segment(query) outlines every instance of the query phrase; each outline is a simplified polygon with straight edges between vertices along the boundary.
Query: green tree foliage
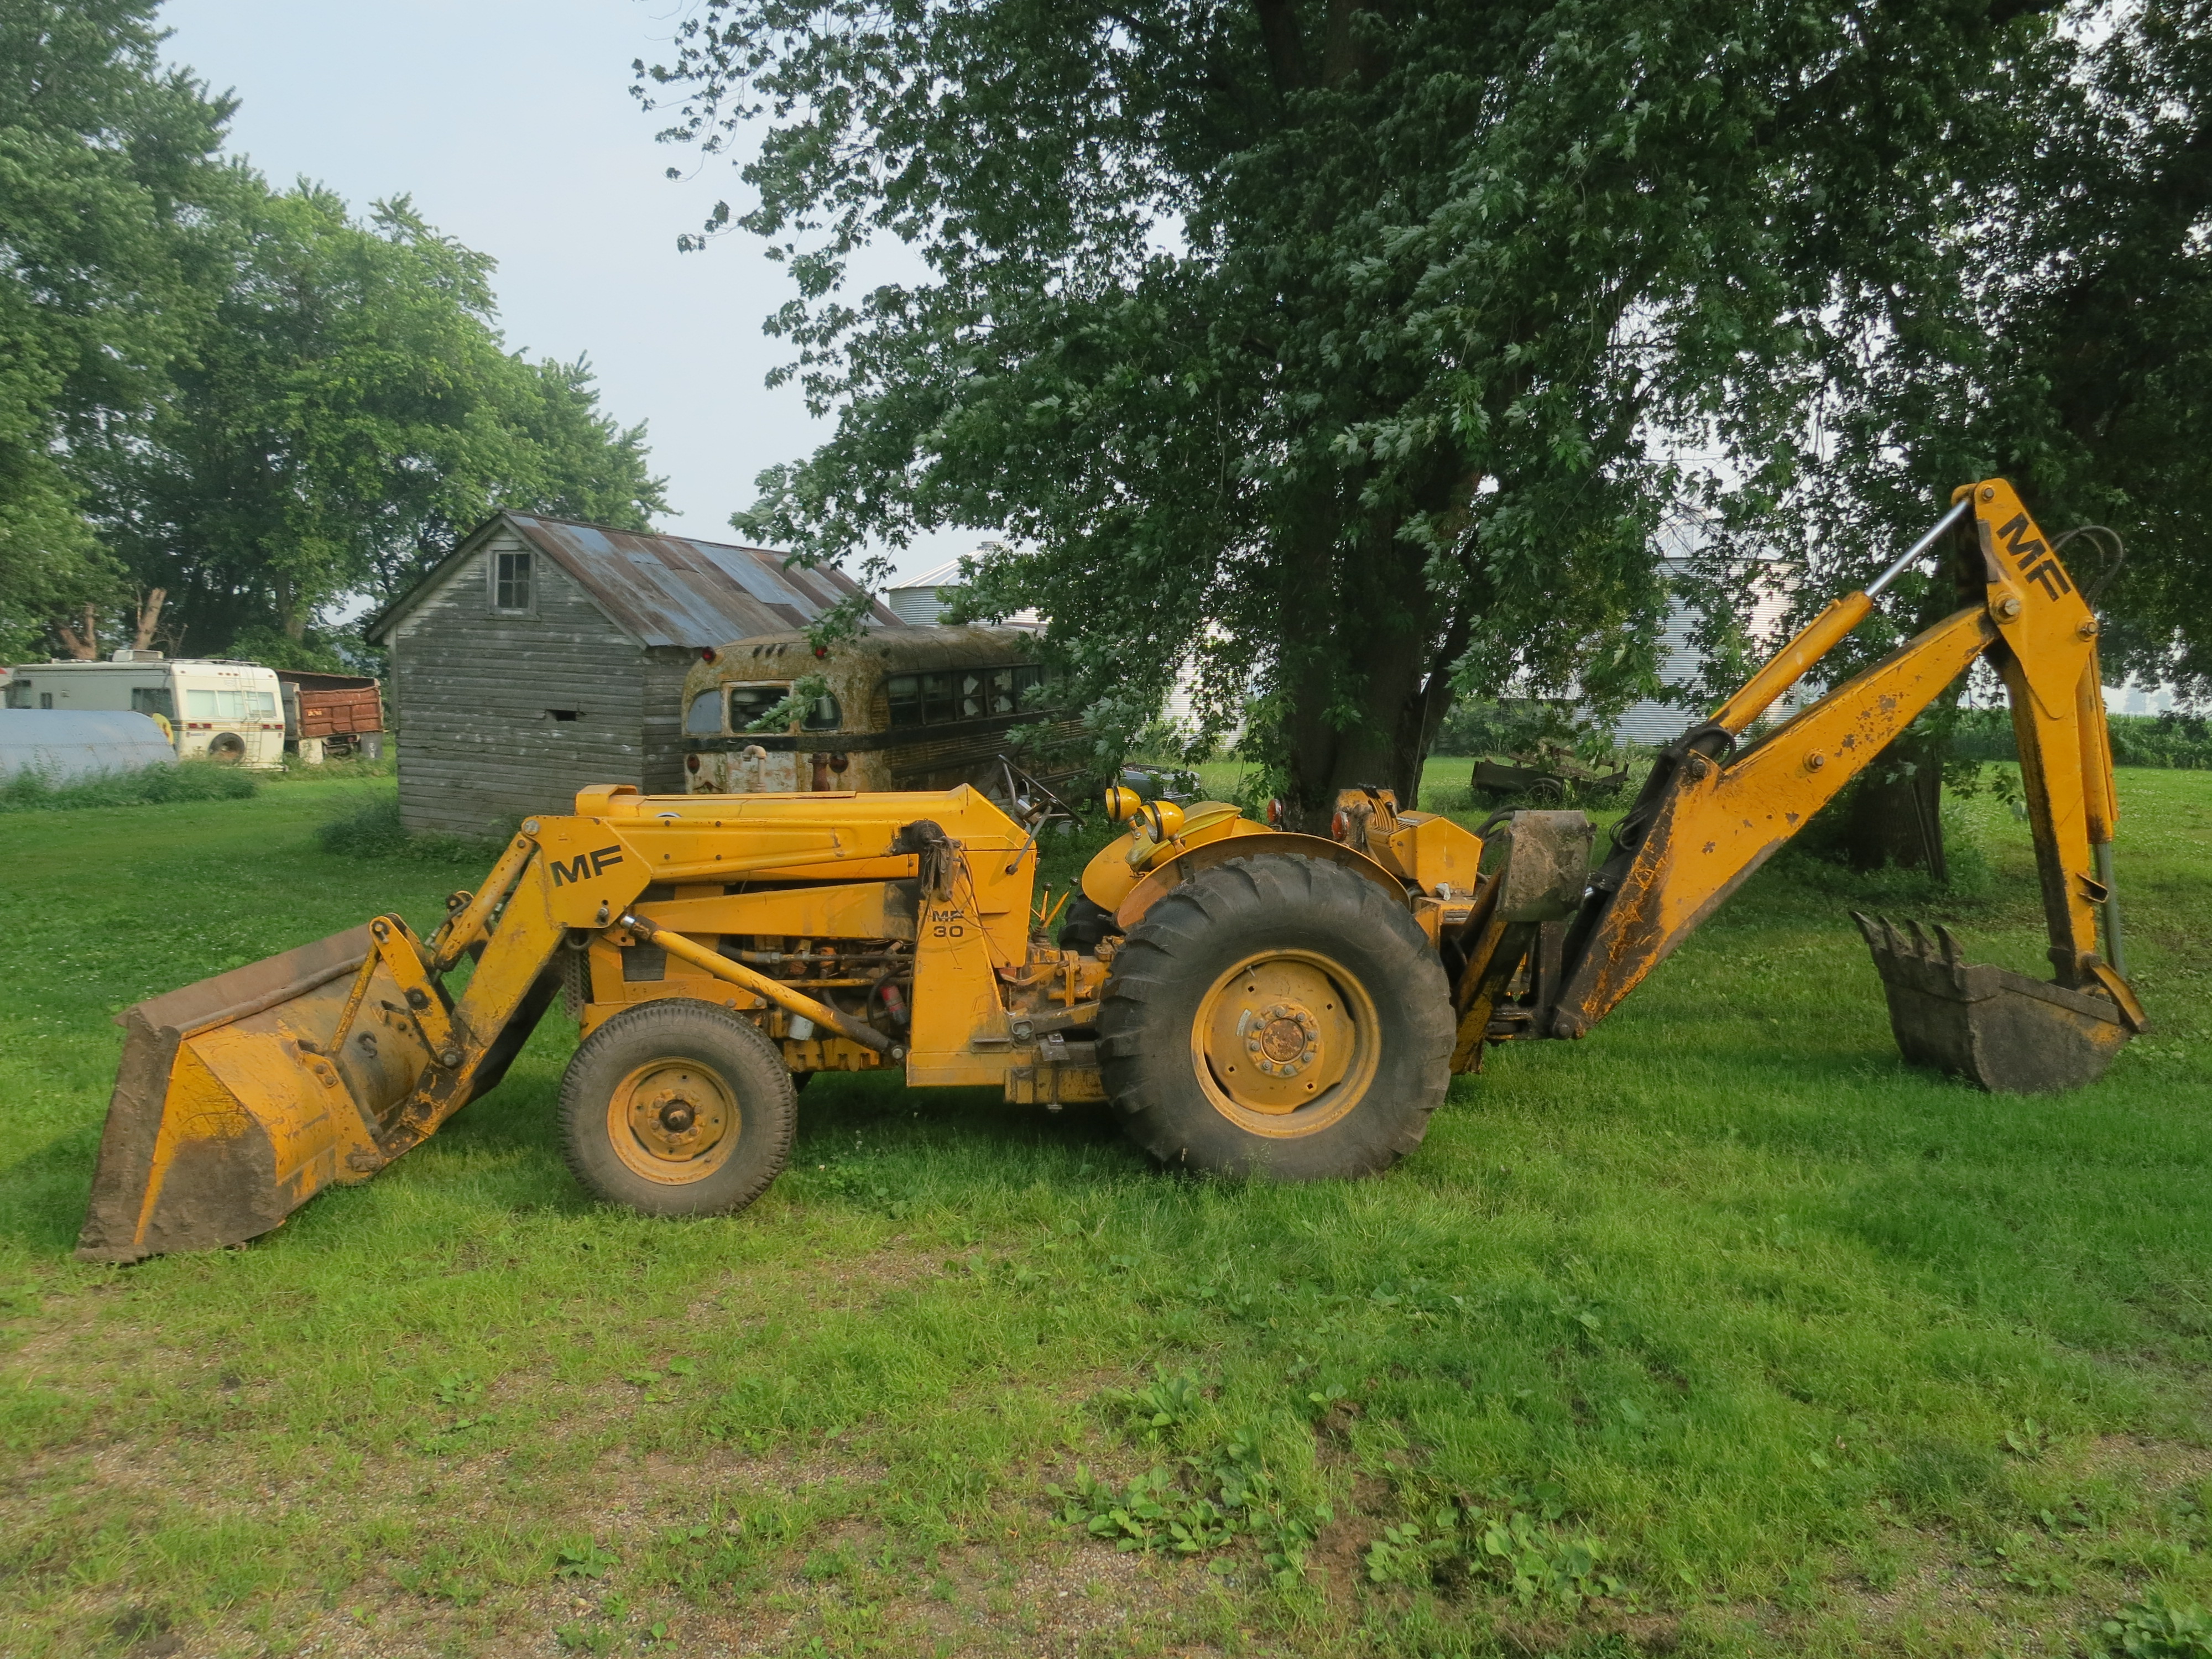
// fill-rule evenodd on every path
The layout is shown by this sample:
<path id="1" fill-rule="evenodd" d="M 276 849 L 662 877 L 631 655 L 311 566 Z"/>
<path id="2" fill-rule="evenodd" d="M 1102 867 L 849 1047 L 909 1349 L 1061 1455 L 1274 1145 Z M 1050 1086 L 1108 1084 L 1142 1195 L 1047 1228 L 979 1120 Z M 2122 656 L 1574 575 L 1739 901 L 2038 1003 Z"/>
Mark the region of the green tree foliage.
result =
<path id="1" fill-rule="evenodd" d="M 676 112 L 669 137 L 719 152 L 763 115 L 748 211 L 718 207 L 704 232 L 749 228 L 790 264 L 798 294 L 770 325 L 797 347 L 793 371 L 838 429 L 811 460 L 772 471 L 739 527 L 825 560 L 948 524 L 1004 529 L 1019 550 L 982 559 L 973 587 L 983 606 L 1042 605 L 1108 714 L 1133 725 L 1185 652 L 1200 660 L 1204 709 L 1224 716 L 1260 678 L 1262 741 L 1309 817 L 1352 779 L 1409 785 L 1454 688 L 1522 684 L 1623 702 L 1649 686 L 1661 592 L 1647 548 L 1659 514 L 1696 481 L 1668 458 L 1703 445 L 1757 501 L 1793 484 L 1838 307 L 1854 294 L 1946 276 L 1926 239 L 2022 60 L 2047 45 L 2046 6 L 1999 0 L 1912 7 L 1584 0 L 1508 8 L 1431 0 L 1167 0 L 1091 9 L 1011 0 L 711 0 L 645 82 Z M 929 280 L 848 292 L 850 256 L 885 234 L 920 250 Z"/>
<path id="2" fill-rule="evenodd" d="M 230 107 L 181 72 L 160 66 L 150 0 L 0 0 L 0 653 L 22 651 L 49 619 L 113 594 L 116 574 L 81 514 L 82 480 L 71 461 L 79 447 L 139 422 L 161 392 L 163 371 L 207 310 L 206 243 L 195 222 L 226 185 L 216 154 Z"/>
<path id="3" fill-rule="evenodd" d="M 1803 472 L 1809 520 L 1844 556 L 1828 561 L 1838 578 L 1858 573 L 1934 515 L 1957 483 L 1994 474 L 2012 477 L 2048 531 L 2099 522 L 2120 533 L 2130 554 L 2126 570 L 2101 592 L 2107 677 L 2191 680 L 2212 689 L 2212 588 L 2197 510 L 2212 476 L 2212 10 L 2206 0 L 2147 0 L 2083 9 L 2021 62 L 2005 97 L 1990 101 L 1955 159 L 1960 184 L 1928 214 L 1926 277 L 1899 289 L 1868 284 L 1838 314 L 1826 430 L 1833 447 Z M 2111 545 L 2076 541 L 2064 556 L 2086 583 L 2099 583 Z M 1907 625 L 1948 607 L 1947 593 L 1923 610 L 1899 609 Z M 1878 629 L 1867 648 L 1890 642 Z"/>
<path id="4" fill-rule="evenodd" d="M 128 630 L 136 594 L 166 589 L 161 638 L 204 653 L 244 646 L 303 667 L 331 661 L 329 643 L 310 638 L 318 614 L 355 596 L 391 599 L 492 510 L 507 506 L 643 529 L 665 501 L 648 468 L 643 427 L 621 428 L 601 410 L 587 362 L 532 362 L 505 349 L 497 328 L 489 260 L 427 226 L 404 198 L 378 205 L 364 225 L 331 191 L 305 184 L 282 193 L 219 151 L 231 105 L 161 61 L 152 0 L 0 0 L 0 656 L 30 653 L 94 607 L 106 643 Z"/>
<path id="5" fill-rule="evenodd" d="M 496 328 L 489 259 L 432 230 L 404 198 L 377 205 L 368 225 L 356 222 L 336 195 L 306 184 L 287 192 L 256 191 L 237 214 L 231 275 L 144 441 L 115 457 L 107 516 L 118 551 L 140 582 L 171 588 L 165 635 L 206 648 L 241 639 L 301 642 L 318 611 L 351 594 L 394 598 L 491 510 L 507 506 L 642 528 L 665 501 L 647 468 L 643 427 L 619 429 L 599 408 L 587 364 L 530 362 L 505 351 Z"/>
<path id="6" fill-rule="evenodd" d="M 1829 304 L 1815 315 L 1800 397 L 1808 417 L 1766 477 L 1773 493 L 1747 492 L 1731 503 L 1738 531 L 1796 552 L 1805 572 L 1802 611 L 1863 580 L 1936 518 L 1958 483 L 1996 474 L 2013 478 L 2048 532 L 2101 523 L 2124 538 L 2130 560 L 2115 574 L 2112 538 L 2094 534 L 2066 545 L 2065 556 L 2102 613 L 2106 680 L 2177 681 L 2212 690 L 2212 581 L 2194 511 L 2212 475 L 2212 12 L 2205 0 L 2140 0 L 2140 3 L 2075 5 L 2059 27 L 2035 31 L 1997 78 L 1956 111 L 1948 185 L 1912 204 L 1911 236 L 1889 240 L 1880 258 L 1838 267 Z M 1842 848 L 1856 863 L 1942 864 L 1936 780 L 1966 781 L 1952 754 L 1960 714 L 1956 688 L 1894 745 L 1834 810 L 1852 826 Z M 1948 575 L 1909 578 L 1838 654 L 1833 667 L 1846 672 L 1886 652 L 1956 604 Z"/>

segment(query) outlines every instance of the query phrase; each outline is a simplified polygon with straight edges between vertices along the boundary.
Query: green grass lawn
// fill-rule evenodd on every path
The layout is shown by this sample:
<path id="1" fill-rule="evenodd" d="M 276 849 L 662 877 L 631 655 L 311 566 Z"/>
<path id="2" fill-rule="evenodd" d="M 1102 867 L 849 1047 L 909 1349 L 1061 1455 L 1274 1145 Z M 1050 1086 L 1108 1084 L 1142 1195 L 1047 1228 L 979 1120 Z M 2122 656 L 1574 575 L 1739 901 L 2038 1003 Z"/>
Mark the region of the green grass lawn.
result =
<path id="1" fill-rule="evenodd" d="M 574 1033 L 550 1016 L 501 1088 L 373 1184 L 327 1194 L 249 1248 L 104 1270 L 70 1261 L 128 1002 L 396 908 L 426 927 L 473 868 L 323 853 L 313 830 L 388 780 L 286 781 L 248 799 L 0 816 L 0 1652 L 44 1654 L 865 1654 L 2088 1653 L 2127 1617 L 2145 1653 L 2203 1654 L 2130 1604 L 2212 1602 L 2212 774 L 2128 771 L 2119 860 L 2140 989 L 2158 1024 L 2094 1087 L 2064 1098 L 1996 1098 L 1901 1066 L 1847 905 L 1945 920 L 1979 957 L 2033 969 L 2042 949 L 2026 829 L 1985 796 L 1958 805 L 1975 851 L 1954 896 L 1786 861 L 1760 876 L 1586 1042 L 1507 1047 L 1455 1086 L 1420 1153 L 1376 1181 L 1279 1189 L 1153 1174 L 1099 1110 L 1012 1109 L 984 1091 L 908 1091 L 884 1079 L 822 1079 L 806 1093 L 793 1166 L 754 1209 L 732 1219 L 659 1223 L 586 1202 L 558 1155 L 552 1104 Z"/>

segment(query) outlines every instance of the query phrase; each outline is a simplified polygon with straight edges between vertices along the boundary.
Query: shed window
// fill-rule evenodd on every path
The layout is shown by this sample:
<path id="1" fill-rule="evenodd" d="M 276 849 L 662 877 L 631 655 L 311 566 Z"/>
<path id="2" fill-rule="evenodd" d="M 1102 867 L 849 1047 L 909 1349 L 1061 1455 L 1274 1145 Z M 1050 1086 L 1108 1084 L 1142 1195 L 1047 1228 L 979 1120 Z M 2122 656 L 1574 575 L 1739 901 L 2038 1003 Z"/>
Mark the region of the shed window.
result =
<path id="1" fill-rule="evenodd" d="M 495 559 L 494 584 L 494 609 L 504 611 L 528 611 L 532 605 L 532 556 L 529 551 L 498 552 Z"/>

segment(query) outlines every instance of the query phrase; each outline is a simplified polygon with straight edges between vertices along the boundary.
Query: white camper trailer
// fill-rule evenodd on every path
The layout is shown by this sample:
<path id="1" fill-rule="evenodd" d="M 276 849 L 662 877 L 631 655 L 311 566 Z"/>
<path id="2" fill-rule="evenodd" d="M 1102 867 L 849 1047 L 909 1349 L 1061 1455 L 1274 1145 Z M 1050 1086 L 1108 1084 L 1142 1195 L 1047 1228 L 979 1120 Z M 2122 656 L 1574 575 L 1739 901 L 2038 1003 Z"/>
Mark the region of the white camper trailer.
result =
<path id="1" fill-rule="evenodd" d="M 283 764 L 283 714 L 276 672 L 255 664 L 171 658 L 125 649 L 106 661 L 58 660 L 16 666 L 5 683 L 9 708 L 137 713 L 151 716 L 166 729 L 179 759 L 207 759 L 260 769 L 276 769 Z"/>

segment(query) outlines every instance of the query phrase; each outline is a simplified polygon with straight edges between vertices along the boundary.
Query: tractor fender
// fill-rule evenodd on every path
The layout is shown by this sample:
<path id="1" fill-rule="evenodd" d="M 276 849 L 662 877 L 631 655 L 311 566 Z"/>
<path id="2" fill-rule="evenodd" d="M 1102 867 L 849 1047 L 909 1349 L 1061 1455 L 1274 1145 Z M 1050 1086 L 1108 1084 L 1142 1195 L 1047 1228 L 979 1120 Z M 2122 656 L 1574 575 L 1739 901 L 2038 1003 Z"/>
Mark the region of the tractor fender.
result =
<path id="1" fill-rule="evenodd" d="M 1234 859 L 1257 856 L 1298 856 L 1337 864 L 1352 871 L 1382 888 L 1401 907 L 1407 902 L 1406 884 L 1368 855 L 1327 838 L 1289 831 L 1263 831 L 1258 834 L 1239 834 L 1194 846 L 1155 866 L 1124 897 L 1114 914 L 1116 927 L 1125 932 L 1133 927 L 1157 902 L 1197 872 Z"/>

